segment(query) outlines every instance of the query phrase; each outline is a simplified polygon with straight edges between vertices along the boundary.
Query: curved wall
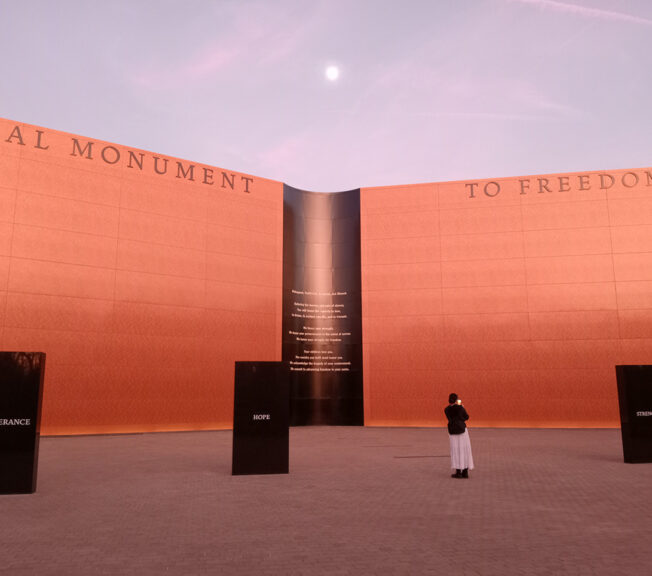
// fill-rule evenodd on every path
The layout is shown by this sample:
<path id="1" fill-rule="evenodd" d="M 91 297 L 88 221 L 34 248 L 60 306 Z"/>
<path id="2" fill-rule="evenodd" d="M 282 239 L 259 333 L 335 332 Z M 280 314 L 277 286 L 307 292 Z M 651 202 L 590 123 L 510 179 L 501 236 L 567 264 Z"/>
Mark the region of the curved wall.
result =
<path id="1" fill-rule="evenodd" d="M 282 359 L 290 364 L 290 425 L 364 425 L 363 394 L 360 216 L 360 190 L 335 193 L 319 193 L 300 190 L 284 185 L 283 318 Z"/>

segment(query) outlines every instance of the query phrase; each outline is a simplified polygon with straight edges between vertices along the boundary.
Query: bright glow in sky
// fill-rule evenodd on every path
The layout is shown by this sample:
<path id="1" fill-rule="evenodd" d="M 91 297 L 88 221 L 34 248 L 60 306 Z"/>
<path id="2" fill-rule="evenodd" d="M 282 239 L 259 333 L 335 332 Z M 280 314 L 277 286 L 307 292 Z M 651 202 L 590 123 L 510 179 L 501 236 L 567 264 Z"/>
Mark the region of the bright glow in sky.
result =
<path id="1" fill-rule="evenodd" d="M 368 186 L 650 166 L 652 162 L 652 3 L 648 0 L 346 0 L 195 0 L 114 0 L 105 3 L 82 0 L 1 0 L 0 5 L 0 116 L 273 179 L 306 189 L 332 191 Z M 324 62 L 345 63 L 347 73 L 338 77 L 336 91 L 324 81 Z"/>
<path id="2" fill-rule="evenodd" d="M 334 65 L 331 65 L 326 68 L 325 74 L 327 79 L 332 82 L 336 81 L 338 79 L 340 72 L 338 67 Z"/>

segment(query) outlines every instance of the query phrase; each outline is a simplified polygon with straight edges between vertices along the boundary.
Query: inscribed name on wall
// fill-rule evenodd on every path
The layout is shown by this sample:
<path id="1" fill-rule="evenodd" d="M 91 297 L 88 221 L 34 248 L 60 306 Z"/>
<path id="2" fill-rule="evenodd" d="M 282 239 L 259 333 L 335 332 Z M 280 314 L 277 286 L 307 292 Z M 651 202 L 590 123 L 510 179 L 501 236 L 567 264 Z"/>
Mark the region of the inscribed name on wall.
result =
<path id="1" fill-rule="evenodd" d="M 138 172 L 196 183 L 200 185 L 208 186 L 245 193 L 251 193 L 255 185 L 255 177 L 222 170 L 217 168 L 167 157 L 144 151 L 127 148 L 71 135 L 66 149 L 58 152 L 80 160 L 98 162 L 106 166 L 118 166 Z M 2 137 L 2 141 L 9 145 L 29 147 L 44 152 L 52 152 L 50 132 L 29 126 L 15 124 Z M 56 138 L 57 143 L 61 145 L 61 138 Z"/>
<path id="2" fill-rule="evenodd" d="M 608 190 L 618 185 L 626 189 L 641 186 L 652 187 L 652 170 L 644 169 L 621 171 L 612 173 L 606 172 L 584 173 L 560 175 L 518 178 L 510 181 L 516 183 L 516 187 L 510 186 L 510 193 L 521 196 L 545 194 L 555 194 L 578 191 Z M 490 181 L 477 181 L 464 183 L 465 192 L 468 199 L 475 199 L 483 197 L 495 198 L 506 192 L 500 181 L 494 180 Z"/>

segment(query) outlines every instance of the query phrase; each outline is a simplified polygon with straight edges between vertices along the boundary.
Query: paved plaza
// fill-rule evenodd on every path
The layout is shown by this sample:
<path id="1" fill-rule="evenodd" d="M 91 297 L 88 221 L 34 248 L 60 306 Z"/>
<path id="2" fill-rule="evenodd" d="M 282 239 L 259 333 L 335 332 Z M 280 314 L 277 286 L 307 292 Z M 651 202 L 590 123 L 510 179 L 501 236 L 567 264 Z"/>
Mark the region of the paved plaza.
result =
<path id="1" fill-rule="evenodd" d="M 290 429 L 290 475 L 231 477 L 231 431 L 42 438 L 38 490 L 34 495 L 0 496 L 0 575 L 79 575 L 328 574 L 554 575 L 649 574 L 652 537 L 652 464 L 623 464 L 619 430 L 470 429 L 476 468 L 465 481 L 450 478 L 447 432 L 443 429 L 310 427 Z"/>

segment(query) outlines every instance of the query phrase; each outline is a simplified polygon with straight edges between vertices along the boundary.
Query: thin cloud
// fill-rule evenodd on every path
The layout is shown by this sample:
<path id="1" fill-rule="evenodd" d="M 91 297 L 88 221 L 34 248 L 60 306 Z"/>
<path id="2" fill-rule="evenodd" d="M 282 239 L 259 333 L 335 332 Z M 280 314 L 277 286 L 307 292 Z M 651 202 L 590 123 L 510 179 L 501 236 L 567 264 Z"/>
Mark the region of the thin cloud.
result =
<path id="1" fill-rule="evenodd" d="M 496 120 L 513 120 L 524 121 L 549 122 L 550 118 L 543 116 L 539 116 L 524 114 L 519 114 L 492 112 L 462 111 L 456 112 L 451 111 L 447 112 L 417 112 L 413 114 L 416 116 L 438 118 L 460 118 Z"/>
<path id="2" fill-rule="evenodd" d="M 587 118 L 587 112 L 566 102 L 560 101 L 549 94 L 545 86 L 513 74 L 509 75 L 488 74 L 480 71 L 469 71 L 463 61 L 458 70 L 444 70 L 435 72 L 426 64 L 408 60 L 385 66 L 371 85 L 371 89 L 361 95 L 357 105 L 348 111 L 348 115 L 376 114 L 386 118 L 393 117 L 418 117 L 438 119 L 452 118 L 465 119 L 522 121 L 526 122 L 581 121 Z M 378 99 L 378 94 L 390 93 L 394 96 L 389 102 Z"/>
<path id="3" fill-rule="evenodd" d="M 236 68 L 247 69 L 253 66 L 269 66 L 288 59 L 301 52 L 301 45 L 310 38 L 315 26 L 319 23 L 319 11 L 302 14 L 302 23 L 300 27 L 282 11 L 273 6 L 264 3 L 236 4 L 217 7 L 212 17 L 217 18 L 224 23 L 223 31 L 214 39 L 195 49 L 179 62 L 172 64 L 165 62 L 144 63 L 145 72 L 135 71 L 131 78 L 135 86 L 155 90 L 163 90 L 180 86 L 186 87 L 190 84 L 197 84 L 216 77 L 219 73 Z"/>
<path id="4" fill-rule="evenodd" d="M 604 20 L 618 22 L 625 22 L 648 26 L 652 25 L 652 20 L 634 15 L 620 12 L 605 10 L 561 2 L 556 0 L 509 0 L 512 2 L 516 2 L 535 6 L 557 12 L 565 13 L 587 18 Z"/>
<path id="5" fill-rule="evenodd" d="M 213 75 L 221 69 L 229 66 L 238 58 L 238 52 L 233 50 L 223 49 L 217 47 L 210 50 L 187 63 L 181 70 L 183 76 L 194 78 L 202 78 Z"/>
<path id="6" fill-rule="evenodd" d="M 305 134 L 295 134 L 281 140 L 268 149 L 262 151 L 258 156 L 262 166 L 271 171 L 281 173 L 283 168 L 296 165 L 305 154 L 306 150 L 310 143 Z"/>

